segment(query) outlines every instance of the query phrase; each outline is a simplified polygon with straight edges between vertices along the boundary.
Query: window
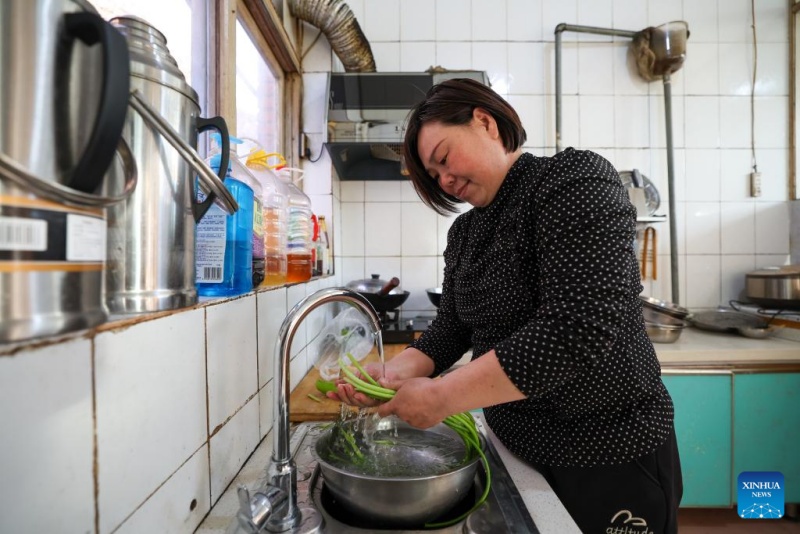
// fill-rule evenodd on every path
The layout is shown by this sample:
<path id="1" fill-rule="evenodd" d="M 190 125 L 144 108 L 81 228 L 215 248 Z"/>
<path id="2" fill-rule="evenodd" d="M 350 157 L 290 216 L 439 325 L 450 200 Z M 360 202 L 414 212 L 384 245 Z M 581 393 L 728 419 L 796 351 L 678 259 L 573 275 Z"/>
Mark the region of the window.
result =
<path id="1" fill-rule="evenodd" d="M 163 0 L 142 2 L 141 0 L 92 0 L 92 4 L 103 18 L 108 20 L 115 17 L 132 15 L 142 19 L 162 33 L 166 38 L 170 53 L 175 59 L 187 82 L 191 84 L 193 56 L 192 51 L 192 41 L 193 11 L 188 0 Z"/>
<path id="2" fill-rule="evenodd" d="M 267 151 L 281 152 L 294 164 L 296 156 L 291 139 L 296 139 L 299 131 L 299 61 L 272 3 L 261 0 L 157 0 L 91 0 L 103 19 L 131 15 L 143 19 L 166 36 L 168 49 L 189 83 L 198 94 L 202 116 L 221 115 L 226 119 L 232 134 L 257 139 Z"/>
<path id="3" fill-rule="evenodd" d="M 283 122 L 280 117 L 281 101 L 282 72 L 277 73 L 276 61 L 271 58 L 267 48 L 256 44 L 264 39 L 247 27 L 253 24 L 244 13 L 240 13 L 236 23 L 236 135 L 240 137 L 248 137 L 256 140 L 268 152 L 283 152 L 282 134 Z"/>

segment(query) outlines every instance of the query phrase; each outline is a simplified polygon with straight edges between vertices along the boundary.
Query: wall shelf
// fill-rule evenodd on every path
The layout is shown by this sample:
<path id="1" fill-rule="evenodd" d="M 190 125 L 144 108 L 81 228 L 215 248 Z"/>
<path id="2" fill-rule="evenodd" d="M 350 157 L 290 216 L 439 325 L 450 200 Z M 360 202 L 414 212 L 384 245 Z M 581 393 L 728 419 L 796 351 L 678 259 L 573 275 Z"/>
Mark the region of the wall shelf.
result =
<path id="1" fill-rule="evenodd" d="M 663 222 L 667 220 L 667 215 L 650 215 L 652 216 L 641 217 L 637 217 L 636 222 L 639 223 L 650 223 Z"/>

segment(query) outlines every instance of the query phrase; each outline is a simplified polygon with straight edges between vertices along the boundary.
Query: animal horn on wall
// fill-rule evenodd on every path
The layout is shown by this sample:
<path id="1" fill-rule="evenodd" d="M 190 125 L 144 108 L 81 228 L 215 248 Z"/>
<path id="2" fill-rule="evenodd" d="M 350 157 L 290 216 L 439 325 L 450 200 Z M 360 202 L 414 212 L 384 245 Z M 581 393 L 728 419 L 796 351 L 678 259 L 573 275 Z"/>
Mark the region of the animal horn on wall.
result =
<path id="1" fill-rule="evenodd" d="M 374 58 L 369 44 L 349 6 L 341 0 L 289 0 L 288 4 L 292 15 L 318 28 L 327 38 L 333 50 L 342 62 L 346 72 L 375 72 L 376 68 Z"/>

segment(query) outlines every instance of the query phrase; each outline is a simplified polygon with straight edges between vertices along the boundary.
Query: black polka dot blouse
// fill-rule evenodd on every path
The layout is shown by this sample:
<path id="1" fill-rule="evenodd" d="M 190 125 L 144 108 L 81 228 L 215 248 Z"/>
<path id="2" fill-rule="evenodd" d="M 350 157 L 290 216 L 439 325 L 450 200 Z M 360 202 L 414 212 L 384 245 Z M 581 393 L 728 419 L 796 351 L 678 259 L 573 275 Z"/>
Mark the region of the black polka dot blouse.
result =
<path id="1" fill-rule="evenodd" d="M 471 347 L 475 358 L 493 348 L 505 373 L 528 399 L 484 408 L 487 424 L 510 450 L 533 465 L 574 467 L 623 464 L 652 451 L 667 439 L 673 425 L 673 403 L 661 380 L 659 363 L 645 330 L 639 294 L 643 289 L 633 248 L 636 213 L 614 167 L 597 153 L 568 149 L 550 158 L 541 158 L 525 153 L 514 163 L 491 205 L 475 208 L 457 217 L 448 233 L 442 297 L 437 320 L 411 345 L 433 358 L 437 374 L 450 367 Z"/>

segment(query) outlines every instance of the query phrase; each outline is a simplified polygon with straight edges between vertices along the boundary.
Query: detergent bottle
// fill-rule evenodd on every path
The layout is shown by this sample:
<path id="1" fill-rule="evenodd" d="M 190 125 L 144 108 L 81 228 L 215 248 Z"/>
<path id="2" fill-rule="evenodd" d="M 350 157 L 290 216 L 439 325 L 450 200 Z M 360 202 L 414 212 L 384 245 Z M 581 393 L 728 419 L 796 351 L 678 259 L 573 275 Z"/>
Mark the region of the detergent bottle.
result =
<path id="1" fill-rule="evenodd" d="M 238 204 L 239 210 L 230 216 L 214 203 L 197 225 L 195 255 L 196 279 L 198 295 L 206 297 L 216 297 L 233 296 L 245 293 L 253 288 L 252 272 L 253 250 L 253 219 L 254 195 L 253 188 L 247 184 L 248 177 L 242 175 L 241 171 L 244 167 L 234 169 L 237 162 L 233 148 L 226 176 L 223 182 Z M 207 162 L 214 171 L 219 172 L 221 158 L 219 134 L 211 134 L 212 142 L 212 150 Z M 205 200 L 205 195 L 198 187 L 196 195 L 199 201 Z M 230 137 L 231 144 L 240 143 L 238 139 Z"/>

